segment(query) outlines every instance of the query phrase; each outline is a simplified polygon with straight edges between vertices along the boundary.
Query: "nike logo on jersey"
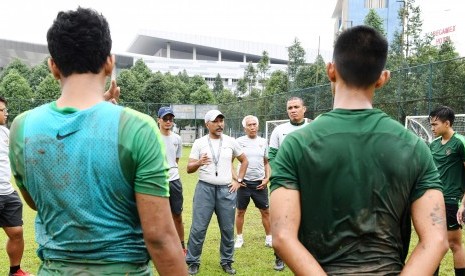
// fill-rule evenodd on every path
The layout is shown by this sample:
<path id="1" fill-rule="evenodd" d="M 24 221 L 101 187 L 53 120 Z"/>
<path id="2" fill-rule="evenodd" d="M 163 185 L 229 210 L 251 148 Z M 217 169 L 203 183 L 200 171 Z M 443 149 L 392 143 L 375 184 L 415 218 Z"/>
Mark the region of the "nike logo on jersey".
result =
<path id="1" fill-rule="evenodd" d="M 58 140 L 61 140 L 65 138 L 74 134 L 80 130 L 76 130 L 76 131 L 71 132 L 64 135 L 60 135 L 59 131 L 56 136 L 57 141 Z"/>

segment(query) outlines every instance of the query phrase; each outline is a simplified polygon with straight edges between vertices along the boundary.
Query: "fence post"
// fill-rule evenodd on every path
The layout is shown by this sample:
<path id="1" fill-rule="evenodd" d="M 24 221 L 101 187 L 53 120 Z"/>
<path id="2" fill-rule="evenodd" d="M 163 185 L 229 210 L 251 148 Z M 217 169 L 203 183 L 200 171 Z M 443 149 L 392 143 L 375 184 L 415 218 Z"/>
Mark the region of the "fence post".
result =
<path id="1" fill-rule="evenodd" d="M 428 104 L 427 102 L 428 110 L 428 115 L 431 111 L 431 107 L 432 95 L 432 87 L 433 75 L 433 71 L 432 62 L 429 63 L 429 68 L 430 72 L 429 77 L 428 96 L 427 95 Z"/>

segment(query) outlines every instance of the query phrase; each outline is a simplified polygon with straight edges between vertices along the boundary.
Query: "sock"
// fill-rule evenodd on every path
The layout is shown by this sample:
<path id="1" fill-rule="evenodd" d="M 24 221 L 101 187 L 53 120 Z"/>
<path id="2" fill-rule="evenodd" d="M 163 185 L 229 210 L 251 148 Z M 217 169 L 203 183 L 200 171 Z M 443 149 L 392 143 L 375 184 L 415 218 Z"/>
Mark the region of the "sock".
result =
<path id="1" fill-rule="evenodd" d="M 183 249 L 185 249 L 185 245 L 184 241 L 181 241 L 181 245 Z"/>
<path id="2" fill-rule="evenodd" d="M 238 234 L 237 237 L 237 239 L 243 239 L 243 235 L 242 234 Z"/>
<path id="3" fill-rule="evenodd" d="M 465 268 L 454 268 L 455 274 L 457 276 L 465 276 Z"/>
<path id="4" fill-rule="evenodd" d="M 10 274 L 14 274 L 15 273 L 20 269 L 20 265 L 16 265 L 18 266 L 14 266 L 10 267 Z"/>
<path id="5" fill-rule="evenodd" d="M 272 236 L 270 235 L 266 235 L 266 241 L 272 241 Z"/>

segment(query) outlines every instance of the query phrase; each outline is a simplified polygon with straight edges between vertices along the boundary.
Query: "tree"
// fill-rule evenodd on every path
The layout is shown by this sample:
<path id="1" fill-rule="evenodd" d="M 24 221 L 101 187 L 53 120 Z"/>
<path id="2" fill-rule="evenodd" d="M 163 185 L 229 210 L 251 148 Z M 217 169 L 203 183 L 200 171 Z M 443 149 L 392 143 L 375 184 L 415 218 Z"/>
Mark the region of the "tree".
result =
<path id="1" fill-rule="evenodd" d="M 318 55 L 314 63 L 308 65 L 304 65 L 300 67 L 295 78 L 294 84 L 294 88 L 300 89 L 309 87 L 323 84 L 328 82 L 326 75 L 326 66 L 323 59 L 321 55 Z"/>
<path id="2" fill-rule="evenodd" d="M 242 79 L 239 79 L 236 85 L 236 96 L 239 97 L 243 96 L 247 91 L 248 87 L 247 82 L 245 79 L 241 78 Z"/>
<path id="3" fill-rule="evenodd" d="M 50 71 L 47 64 L 47 60 L 45 60 L 45 61 L 35 66 L 31 69 L 27 79 L 29 83 L 32 90 L 37 93 L 37 89 L 40 84 L 47 76 L 51 75 Z"/>
<path id="4" fill-rule="evenodd" d="M 188 75 L 186 70 L 185 69 L 181 72 L 179 72 L 177 76 L 179 80 L 185 83 L 186 84 L 188 84 L 190 80 L 190 77 Z"/>
<path id="5" fill-rule="evenodd" d="M 130 69 L 136 78 L 137 80 L 141 85 L 142 86 L 144 86 L 144 83 L 152 76 L 152 72 L 151 71 L 147 66 L 142 59 L 140 59 L 136 61 L 136 63 Z"/>
<path id="6" fill-rule="evenodd" d="M 141 97 L 142 100 L 147 103 L 158 103 L 163 104 L 172 103 L 177 101 L 176 95 L 172 93 L 169 93 L 169 88 L 168 84 L 165 79 L 164 75 L 159 72 L 153 74 L 151 78 L 146 82 L 142 90 Z"/>
<path id="7" fill-rule="evenodd" d="M 61 95 L 61 88 L 59 82 L 54 78 L 52 74 L 48 74 L 37 87 L 36 93 L 36 99 L 50 100 L 54 100 L 58 99 Z"/>
<path id="8" fill-rule="evenodd" d="M 218 95 L 217 99 L 217 103 L 219 104 L 223 104 L 236 103 L 237 99 L 233 92 L 231 90 L 227 89 L 223 89 L 221 93 Z"/>
<path id="9" fill-rule="evenodd" d="M 264 90 L 265 89 L 266 81 L 268 77 L 268 73 L 270 68 L 270 59 L 267 51 L 263 51 L 262 56 L 259 61 L 257 65 L 257 69 L 259 80 L 259 82 L 262 86 L 262 90 Z"/>
<path id="10" fill-rule="evenodd" d="M 272 73 L 267 83 L 267 85 L 259 103 L 256 105 L 259 109 L 261 114 L 265 114 L 270 119 L 282 119 L 282 113 L 286 111 L 286 102 L 288 97 L 289 85 L 289 79 L 287 73 L 281 70 L 277 70 Z"/>
<path id="11" fill-rule="evenodd" d="M 142 86 L 138 81 L 132 70 L 126 69 L 122 69 L 117 78 L 117 83 L 121 90 L 120 99 L 122 103 L 137 102 L 141 102 L 141 96 Z"/>
<path id="12" fill-rule="evenodd" d="M 18 114 L 31 108 L 32 104 L 33 104 L 32 100 L 34 97 L 32 90 L 29 85 L 28 81 L 15 69 L 10 69 L 6 75 L 4 75 L 0 84 L 0 92 L 4 97 L 8 99 L 8 105 L 10 110 L 11 118 Z"/>
<path id="13" fill-rule="evenodd" d="M 5 67 L 3 71 L 1 71 L 0 78 L 0 82 L 2 82 L 4 77 L 8 75 L 11 70 L 16 70 L 17 73 L 21 76 L 27 80 L 29 76 L 30 72 L 29 68 L 25 63 L 20 60 L 16 58 L 15 58 Z"/>
<path id="14" fill-rule="evenodd" d="M 386 36 L 386 32 L 384 29 L 384 25 L 383 20 L 374 9 L 370 9 L 364 20 L 364 24 L 372 27 L 385 36 Z"/>
<path id="15" fill-rule="evenodd" d="M 209 88 L 208 85 L 205 84 L 198 88 L 191 96 L 191 100 L 193 104 L 211 104 L 215 103 L 215 99 L 212 92 Z"/>
<path id="16" fill-rule="evenodd" d="M 222 79 L 219 73 L 218 73 L 215 79 L 213 86 L 213 92 L 216 98 L 221 94 L 224 88 L 223 80 Z"/>
<path id="17" fill-rule="evenodd" d="M 187 90 L 185 95 L 184 98 L 185 99 L 184 102 L 187 103 L 192 103 L 192 95 L 201 87 L 205 85 L 208 87 L 208 86 L 205 80 L 202 76 L 198 75 L 195 75 L 189 79 L 189 82 L 187 86 Z"/>
<path id="18" fill-rule="evenodd" d="M 252 89 L 255 85 L 257 80 L 257 72 L 252 62 L 249 62 L 244 72 L 244 80 L 247 84 L 249 93 L 251 93 Z"/>
<path id="19" fill-rule="evenodd" d="M 296 38 L 295 38 L 293 43 L 288 49 L 288 57 L 289 61 L 288 66 L 288 76 L 290 81 L 293 82 L 297 73 L 299 67 L 305 64 L 305 56 L 306 54 L 304 49 L 301 45 L 300 41 Z"/>

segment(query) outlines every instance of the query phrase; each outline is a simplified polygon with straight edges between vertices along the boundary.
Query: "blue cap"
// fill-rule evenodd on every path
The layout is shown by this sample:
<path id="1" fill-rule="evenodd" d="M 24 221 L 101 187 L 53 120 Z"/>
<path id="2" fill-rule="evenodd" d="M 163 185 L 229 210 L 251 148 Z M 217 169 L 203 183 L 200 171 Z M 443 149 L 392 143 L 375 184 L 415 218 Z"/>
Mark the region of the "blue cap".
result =
<path id="1" fill-rule="evenodd" d="M 158 112 L 158 118 L 162 118 L 166 115 L 168 114 L 172 114 L 174 117 L 174 113 L 171 107 L 161 107 Z"/>

